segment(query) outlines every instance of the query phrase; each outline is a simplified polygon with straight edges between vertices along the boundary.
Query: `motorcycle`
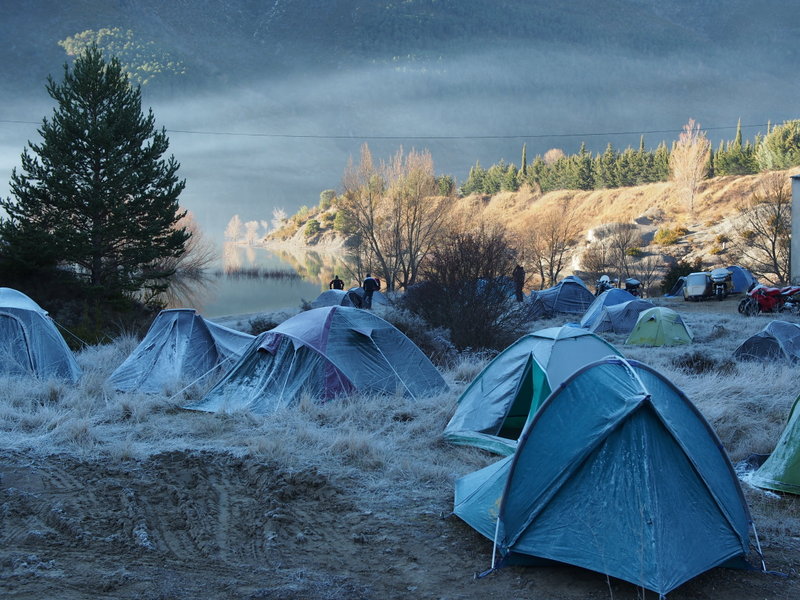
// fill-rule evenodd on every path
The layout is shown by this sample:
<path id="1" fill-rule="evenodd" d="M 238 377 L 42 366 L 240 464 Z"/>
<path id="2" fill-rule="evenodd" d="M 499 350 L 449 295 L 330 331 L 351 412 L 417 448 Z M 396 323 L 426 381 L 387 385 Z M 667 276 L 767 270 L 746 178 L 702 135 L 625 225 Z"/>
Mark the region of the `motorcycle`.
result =
<path id="1" fill-rule="evenodd" d="M 634 278 L 628 278 L 624 280 L 625 286 L 625 290 L 632 294 L 633 296 L 640 297 L 641 293 L 640 289 L 641 283 L 640 281 Z"/>
<path id="2" fill-rule="evenodd" d="M 732 286 L 732 274 L 728 269 L 722 268 L 718 268 L 711 271 L 710 275 L 712 283 L 712 291 L 714 296 L 720 301 L 727 297 Z"/>
<path id="3" fill-rule="evenodd" d="M 757 284 L 749 289 L 745 298 L 741 300 L 738 306 L 738 311 L 746 316 L 752 316 L 762 313 L 787 312 L 800 315 L 800 286 L 788 286 L 781 288 L 765 286 L 761 284 Z"/>
<path id="4" fill-rule="evenodd" d="M 596 281 L 596 287 L 595 296 L 598 296 L 614 287 L 612 282 L 608 275 L 603 275 Z"/>

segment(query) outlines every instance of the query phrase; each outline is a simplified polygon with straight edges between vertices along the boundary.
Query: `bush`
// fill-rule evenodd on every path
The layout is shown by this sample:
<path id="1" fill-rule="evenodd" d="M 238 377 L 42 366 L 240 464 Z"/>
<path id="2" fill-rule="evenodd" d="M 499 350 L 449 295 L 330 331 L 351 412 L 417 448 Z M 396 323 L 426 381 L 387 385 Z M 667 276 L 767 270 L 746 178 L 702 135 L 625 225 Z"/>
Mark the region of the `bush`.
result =
<path id="1" fill-rule="evenodd" d="M 332 189 L 328 189 L 321 192 L 320 195 L 319 209 L 324 211 L 330 208 L 336 196 L 336 192 Z"/>
<path id="2" fill-rule="evenodd" d="M 674 229 L 663 227 L 665 228 L 659 228 L 654 236 L 654 243 L 661 245 L 673 245 L 677 243 L 679 239 L 689 232 L 685 228 L 679 227 Z"/>
<path id="3" fill-rule="evenodd" d="M 309 238 L 319 233 L 320 229 L 320 225 L 317 220 L 312 218 L 306 224 L 304 232 L 305 237 Z"/>
<path id="4" fill-rule="evenodd" d="M 668 293 L 677 282 L 679 278 L 694 272 L 703 271 L 702 258 L 698 257 L 692 262 L 679 260 L 675 262 L 670 266 L 661 283 L 662 293 Z"/>
<path id="5" fill-rule="evenodd" d="M 502 349 L 518 338 L 527 325 L 526 315 L 509 291 L 508 278 L 503 276 L 512 271 L 515 263 L 514 253 L 501 230 L 487 231 L 483 229 L 472 233 L 454 232 L 444 235 L 430 257 L 421 282 L 409 287 L 401 299 L 403 307 L 420 316 L 433 326 L 447 329 L 454 344 L 459 350 Z"/>
<path id="6" fill-rule="evenodd" d="M 274 319 L 267 316 L 259 316 L 251 319 L 248 323 L 249 330 L 247 331 L 252 335 L 257 335 L 263 332 L 271 330 L 279 324 Z"/>
<path id="7" fill-rule="evenodd" d="M 643 256 L 644 256 L 644 252 L 638 247 L 631 247 L 626 249 L 625 254 L 628 256 L 635 258 L 639 258 Z"/>

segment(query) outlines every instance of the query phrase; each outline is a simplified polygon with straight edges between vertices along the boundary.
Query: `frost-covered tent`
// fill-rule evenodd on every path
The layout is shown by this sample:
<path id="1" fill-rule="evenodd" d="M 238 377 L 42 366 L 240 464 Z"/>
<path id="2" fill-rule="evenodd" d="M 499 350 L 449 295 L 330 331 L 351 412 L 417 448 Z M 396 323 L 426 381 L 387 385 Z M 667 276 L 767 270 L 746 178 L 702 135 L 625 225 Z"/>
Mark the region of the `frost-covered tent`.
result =
<path id="1" fill-rule="evenodd" d="M 109 376 L 108 381 L 115 389 L 128 392 L 160 393 L 175 385 L 203 380 L 229 367 L 241 354 L 254 338 L 254 336 L 218 325 L 197 314 L 194 309 L 171 309 L 161 311 L 154 320 L 143 340 L 117 369 Z"/>
<path id="2" fill-rule="evenodd" d="M 663 594 L 715 566 L 744 566 L 749 549 L 750 515 L 736 476 L 719 439 L 693 404 L 663 376 L 642 364 L 620 358 L 606 358 L 577 372 L 548 398 L 521 436 L 515 454 L 456 481 L 454 513 L 494 543 L 505 563 L 520 560 L 540 564 L 555 561 L 590 569 Z"/>
<path id="3" fill-rule="evenodd" d="M 731 293 L 744 293 L 757 281 L 749 269 L 736 265 L 725 267 L 731 272 L 732 284 L 732 288 Z"/>
<path id="4" fill-rule="evenodd" d="M 530 306 L 529 311 L 531 318 L 548 317 L 557 313 L 576 314 L 583 314 L 596 298 L 579 277 L 573 276 L 568 276 L 553 287 L 532 293 L 530 299 Z"/>
<path id="5" fill-rule="evenodd" d="M 352 290 L 339 290 L 331 289 L 320 294 L 311 304 L 312 308 L 319 308 L 329 306 L 348 306 L 360 308 L 362 305 L 362 298 L 363 296 Z"/>
<path id="6" fill-rule="evenodd" d="M 400 393 L 414 398 L 447 390 L 447 384 L 430 361 L 414 343 L 392 325 L 370 312 L 354 308 L 337 306 L 314 309 L 299 314 L 257 337 L 230 371 L 199 401 L 184 408 L 214 412 L 225 412 L 245 409 L 264 414 L 299 401 L 305 395 L 319 399 L 328 399 L 355 391 L 374 393 Z"/>
<path id="7" fill-rule="evenodd" d="M 470 384 L 459 398 L 456 410 L 444 432 L 444 438 L 452 443 L 475 446 L 506 455 L 511 453 L 522 430 L 548 395 L 574 372 L 586 365 L 608 355 L 622 355 L 615 347 L 599 337 L 579 328 L 565 326 L 544 329 L 522 337 L 493 359 Z"/>
<path id="8" fill-rule="evenodd" d="M 800 494 L 800 409 L 798 409 L 799 397 L 793 405 L 785 428 L 773 451 L 768 458 L 753 475 L 749 482 L 757 487 L 795 494 Z"/>
<path id="9" fill-rule="evenodd" d="M 626 344 L 658 346 L 670 346 L 693 343 L 693 334 L 680 315 L 674 310 L 663 307 L 654 307 L 640 313 L 636 322 L 626 341 Z"/>
<path id="10" fill-rule="evenodd" d="M 373 294 L 372 302 L 373 306 L 377 305 L 388 306 L 390 303 L 388 297 L 381 292 L 376 290 Z M 362 303 L 365 296 L 365 290 L 361 287 L 353 287 L 348 290 L 348 293 L 356 294 Z M 360 308 L 361 304 L 355 304 L 352 304 Z"/>
<path id="11" fill-rule="evenodd" d="M 0 375 L 13 376 L 33 376 L 41 378 L 60 378 L 74 383 L 80 378 L 81 372 L 72 353 L 47 312 L 28 296 L 16 290 L 3 287 L 0 291 Z"/>
<path id="12" fill-rule="evenodd" d="M 773 320 L 760 331 L 746 340 L 733 352 L 736 359 L 767 362 L 781 361 L 796 362 L 800 361 L 800 325 L 784 321 Z"/>
<path id="13" fill-rule="evenodd" d="M 629 334 L 633 329 L 641 312 L 655 307 L 651 302 L 637 298 L 620 304 L 603 307 L 599 316 L 592 325 L 588 327 L 588 330 L 595 333 L 608 332 L 619 334 Z"/>
<path id="14" fill-rule="evenodd" d="M 604 307 L 616 305 L 635 299 L 636 297 L 626 290 L 618 288 L 613 288 L 603 292 L 597 296 L 581 318 L 580 327 L 590 329 L 600 316 Z"/>

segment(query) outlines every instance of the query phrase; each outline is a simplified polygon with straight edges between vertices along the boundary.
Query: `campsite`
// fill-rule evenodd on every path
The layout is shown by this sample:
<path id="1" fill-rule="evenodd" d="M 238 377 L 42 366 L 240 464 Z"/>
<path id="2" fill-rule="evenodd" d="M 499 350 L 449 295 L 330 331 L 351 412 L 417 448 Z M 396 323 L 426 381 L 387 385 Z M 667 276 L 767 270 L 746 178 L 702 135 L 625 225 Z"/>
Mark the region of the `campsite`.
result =
<path id="1" fill-rule="evenodd" d="M 8 398 L 0 414 L 2 516 L 0 535 L 1 592 L 7 598 L 331 598 L 658 598 L 657 592 L 577 565 L 508 566 L 475 580 L 492 562 L 492 542 L 453 514 L 455 481 L 506 460 L 487 450 L 445 441 L 443 432 L 456 411 L 456 401 L 491 360 L 487 355 L 467 354 L 441 373 L 450 390 L 426 395 L 358 391 L 323 403 L 306 397 L 261 415 L 249 410 L 209 412 L 181 408 L 200 399 L 211 384 L 203 381 L 184 390 L 176 383 L 158 393 L 118 392 L 107 378 L 135 352 L 141 341 L 129 335 L 106 345 L 85 348 L 76 355 L 82 375 L 76 384 L 48 379 L 4 378 Z M 735 299 L 713 304 L 656 298 L 652 302 L 679 312 L 694 333 L 691 345 L 653 347 L 626 344 L 626 333 L 602 332 L 603 341 L 666 377 L 695 406 L 712 427 L 737 470 L 744 499 L 753 517 L 768 573 L 719 567 L 703 572 L 668 592 L 667 598 L 790 598 L 799 595 L 800 542 L 797 495 L 750 486 L 753 469 L 742 465 L 750 456 L 770 454 L 781 436 L 798 391 L 792 361 L 737 361 L 735 348 L 770 323 L 770 315 L 748 318 L 737 313 Z M 679 568 L 699 550 L 680 546 L 686 532 L 673 536 L 667 521 L 665 533 Z M 570 314 L 532 321 L 532 330 L 563 327 L 575 317 Z M 241 331 L 252 315 L 223 319 L 215 325 Z M 750 562 L 760 569 L 753 533 L 749 532 Z M 603 514 L 623 510 L 618 496 Z M 391 320 L 393 308 L 377 313 Z M 665 479 L 662 494 L 675 487 Z"/>

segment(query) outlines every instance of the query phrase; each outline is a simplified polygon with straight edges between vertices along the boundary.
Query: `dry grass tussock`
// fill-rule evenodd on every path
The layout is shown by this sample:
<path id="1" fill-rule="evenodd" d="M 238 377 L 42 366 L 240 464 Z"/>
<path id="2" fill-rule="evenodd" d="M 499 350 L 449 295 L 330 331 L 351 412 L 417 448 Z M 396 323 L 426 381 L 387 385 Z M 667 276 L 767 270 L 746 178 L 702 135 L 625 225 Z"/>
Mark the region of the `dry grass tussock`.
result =
<path id="1" fill-rule="evenodd" d="M 448 504 L 454 480 L 497 459 L 476 449 L 447 445 L 440 436 L 456 405 L 457 396 L 492 357 L 475 355 L 463 356 L 445 373 L 453 391 L 417 402 L 398 396 L 355 396 L 321 404 L 307 399 L 296 406 L 263 417 L 248 413 L 212 414 L 182 410 L 180 405 L 204 392 L 193 388 L 177 397 L 118 393 L 105 384 L 105 379 L 133 347 L 135 340 L 124 338 L 111 345 L 86 348 L 77 356 L 85 375 L 76 387 L 57 382 L 5 379 L 0 384 L 5 391 L 0 407 L 0 447 L 5 451 L 48 455 L 65 454 L 78 459 L 123 464 L 170 452 L 193 451 L 257 460 L 261 464 L 280 465 L 283 472 L 318 472 L 332 483 L 377 501 L 388 489 L 410 501 L 425 500 Z M 697 337 L 692 347 L 654 348 L 625 346 L 623 336 L 607 336 L 625 355 L 655 367 L 685 392 L 709 421 L 735 463 L 754 453 L 769 454 L 779 437 L 797 392 L 796 367 L 784 364 L 765 365 L 733 361 L 733 351 L 744 340 L 767 324 L 768 317 L 746 318 L 737 314 L 721 315 L 687 312 L 684 316 Z M 768 536 L 786 539 L 800 526 L 800 509 L 794 497 L 783 497 L 744 486 L 759 527 Z M 535 329 L 564 323 L 554 319 L 535 323 Z"/>

